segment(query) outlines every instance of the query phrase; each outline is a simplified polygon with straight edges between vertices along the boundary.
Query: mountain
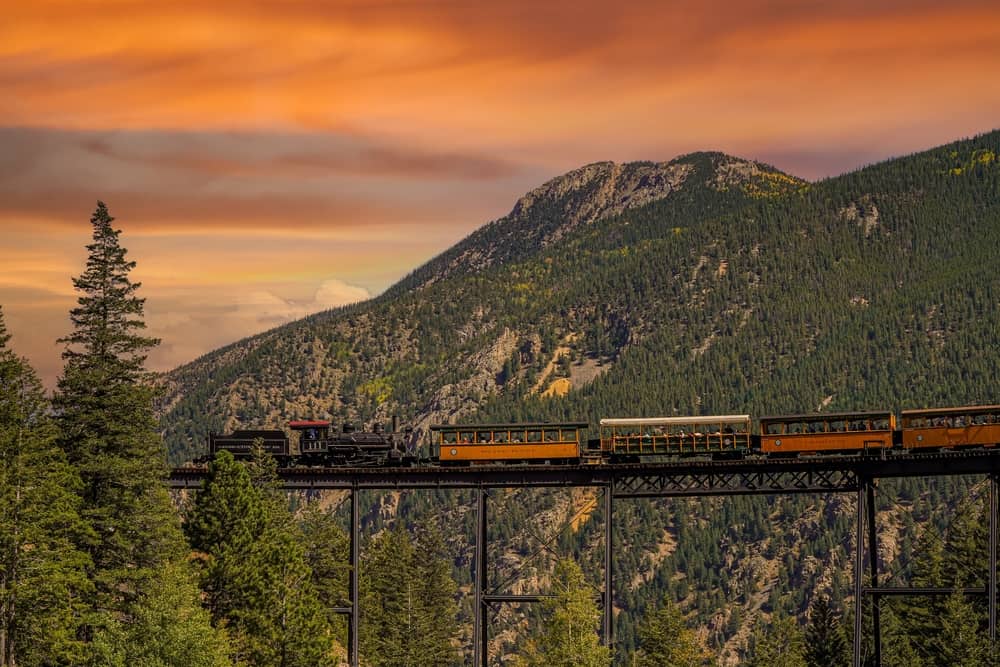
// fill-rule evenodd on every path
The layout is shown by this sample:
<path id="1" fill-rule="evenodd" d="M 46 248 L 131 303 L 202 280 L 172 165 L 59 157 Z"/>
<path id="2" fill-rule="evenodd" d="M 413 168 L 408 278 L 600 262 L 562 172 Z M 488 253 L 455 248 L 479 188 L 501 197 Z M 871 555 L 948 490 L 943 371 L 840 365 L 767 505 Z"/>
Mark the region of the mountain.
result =
<path id="1" fill-rule="evenodd" d="M 508 215 L 485 226 L 372 301 L 319 314 L 225 347 L 164 376 L 163 429 L 175 463 L 202 453 L 208 431 L 280 425 L 290 418 L 323 417 L 366 424 L 396 416 L 422 430 L 431 422 L 449 420 L 598 419 L 603 416 L 791 412 L 998 403 L 1000 282 L 996 261 L 1000 238 L 1000 132 L 993 132 L 812 184 L 758 163 L 716 153 L 695 153 L 665 163 L 593 164 L 561 176 L 522 197 Z M 811 594 L 826 590 L 838 601 L 849 587 L 851 501 L 839 497 L 635 502 L 616 514 L 622 557 L 618 562 L 617 633 L 625 649 L 634 642 L 636 617 L 666 591 L 702 626 L 704 640 L 732 663 L 759 615 L 778 609 L 803 614 Z M 962 479 L 949 487 L 896 482 L 880 501 L 880 517 L 895 529 L 881 556 L 885 564 L 899 564 L 912 547 L 913 521 L 943 521 L 938 511 L 974 484 Z M 575 515 L 589 500 L 518 493 L 510 514 L 531 522 Z M 452 499 L 434 495 L 394 499 L 369 516 L 374 525 L 390 516 L 447 510 L 469 519 Z M 600 511 L 585 514 L 560 541 L 585 562 L 596 563 Z M 521 563 L 530 552 L 513 519 L 498 526 L 499 537 L 513 541 L 503 559 Z M 457 558 L 466 557 L 467 539 L 455 536 Z M 535 586 L 545 582 L 546 570 L 539 565 Z"/>
<path id="2" fill-rule="evenodd" d="M 529 392 L 550 373 L 544 370 L 559 350 L 572 349 L 587 367 L 576 375 L 595 376 L 614 366 L 620 348 L 628 342 L 621 328 L 641 319 L 620 308 L 610 309 L 585 291 L 589 269 L 582 263 L 591 255 L 620 282 L 629 280 L 616 269 L 625 246 L 665 236 L 668 243 L 680 238 L 685 226 L 754 200 L 807 186 L 803 182 L 764 165 L 716 153 L 689 155 L 667 163 L 592 164 L 557 178 L 522 197 L 507 216 L 489 224 L 402 280 L 379 298 L 360 305 L 328 311 L 230 345 L 166 375 L 163 424 L 174 462 L 191 457 L 202 449 L 209 429 L 224 430 L 240 425 L 281 425 L 292 414 L 367 422 L 397 415 L 418 426 L 474 410 L 485 396 L 519 387 Z M 659 203 L 667 213 L 663 220 L 645 221 L 641 229 L 629 229 L 625 214 L 646 210 Z M 602 223 L 619 219 L 622 227 L 601 240 Z M 595 326 L 602 317 L 616 330 L 598 333 Z M 562 267 L 567 249 L 582 253 Z M 572 311 L 572 322 L 564 322 L 560 310 Z"/>

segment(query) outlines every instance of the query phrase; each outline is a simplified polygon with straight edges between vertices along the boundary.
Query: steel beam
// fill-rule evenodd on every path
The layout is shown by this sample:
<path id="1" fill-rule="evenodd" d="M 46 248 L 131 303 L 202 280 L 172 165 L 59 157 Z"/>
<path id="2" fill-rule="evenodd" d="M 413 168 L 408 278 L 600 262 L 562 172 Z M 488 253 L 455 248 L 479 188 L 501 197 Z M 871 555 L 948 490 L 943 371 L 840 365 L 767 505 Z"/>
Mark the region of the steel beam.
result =
<path id="1" fill-rule="evenodd" d="M 874 480 L 865 480 L 868 532 L 869 548 L 869 575 L 871 590 L 878 589 L 878 555 L 876 525 L 876 509 L 875 505 Z M 880 599 L 877 593 L 871 593 L 872 607 L 872 621 L 874 660 L 874 667 L 881 667 L 881 634 L 880 611 Z"/>
<path id="2" fill-rule="evenodd" d="M 613 647 L 614 642 L 613 615 L 614 598 L 613 593 L 613 528 L 614 524 L 613 517 L 613 502 L 612 485 L 604 487 L 605 531 L 604 576 L 604 600 L 603 639 L 606 646 Z"/>
<path id="3" fill-rule="evenodd" d="M 486 560 L 488 544 L 487 503 L 487 490 L 481 487 L 476 490 L 477 508 L 477 531 L 474 560 L 475 571 L 473 579 L 474 596 L 473 663 L 474 667 L 486 667 L 488 663 L 488 613 L 487 598 L 485 591 L 488 585 L 488 579 L 486 571 Z"/>
<path id="4" fill-rule="evenodd" d="M 862 641 L 863 587 L 864 545 L 865 491 L 864 484 L 858 488 L 857 495 L 854 571 L 854 603 L 855 609 L 853 651 L 853 667 L 862 667 Z"/>
<path id="5" fill-rule="evenodd" d="M 614 496 L 622 498 L 704 496 L 719 495 L 746 495 L 847 492 L 856 490 L 858 482 L 854 471 L 847 469 L 793 469 L 789 470 L 754 470 L 731 472 L 727 470 L 708 472 L 675 472 L 669 475 L 659 471 L 638 475 L 615 475 Z"/>
<path id="6" fill-rule="evenodd" d="M 992 642 L 996 640 L 997 634 L 997 586 L 998 528 L 998 492 L 998 478 L 997 474 L 991 474 L 989 478 L 989 564 L 988 583 L 989 637 Z"/>
<path id="7" fill-rule="evenodd" d="M 349 643 L 348 656 L 351 667 L 359 667 L 359 619 L 360 615 L 359 592 L 359 568 L 360 532 L 358 488 L 356 486 L 351 490 L 350 497 L 351 514 L 350 525 L 350 580 L 349 584 L 350 604 L 351 609 L 348 626 Z"/>
<path id="8" fill-rule="evenodd" d="M 504 604 L 536 603 L 546 600 L 554 599 L 556 595 L 545 595 L 541 594 L 533 595 L 497 594 L 485 594 L 481 596 L 483 603 L 488 605 L 493 603 Z"/>
<path id="9" fill-rule="evenodd" d="M 862 590 L 865 595 L 876 595 L 881 597 L 894 596 L 898 597 L 905 596 L 948 596 L 956 593 L 960 593 L 967 596 L 984 596 L 987 592 L 987 587 L 879 587 L 875 588 L 867 587 Z"/>
<path id="10" fill-rule="evenodd" d="M 277 470 L 284 489 L 386 489 L 516 487 L 604 486 L 615 478 L 614 495 L 622 497 L 766 494 L 855 491 L 857 477 L 876 478 L 982 474 L 1000 474 L 1000 448 L 987 450 L 909 453 L 895 453 L 885 458 L 858 456 L 816 456 L 786 459 L 756 458 L 728 461 L 682 459 L 635 464 L 527 465 L 485 465 L 460 468 L 428 465 L 392 468 L 285 468 Z M 168 483 L 173 489 L 198 489 L 208 470 L 205 466 L 186 466 L 172 470 Z"/>

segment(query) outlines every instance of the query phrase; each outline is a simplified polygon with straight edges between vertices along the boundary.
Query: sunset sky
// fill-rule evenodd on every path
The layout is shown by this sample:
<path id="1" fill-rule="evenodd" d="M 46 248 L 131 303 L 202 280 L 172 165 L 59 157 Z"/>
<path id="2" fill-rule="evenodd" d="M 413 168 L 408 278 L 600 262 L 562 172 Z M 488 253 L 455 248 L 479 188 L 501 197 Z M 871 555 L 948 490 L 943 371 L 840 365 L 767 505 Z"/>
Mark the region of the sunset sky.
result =
<path id="1" fill-rule="evenodd" d="M 932 0 L 619 2 L 277 1 L 36 0 L 4 3 L 0 34 L 0 299 L 16 351 L 28 356 L 51 388 L 60 369 L 58 337 L 66 333 L 74 296 L 70 279 L 82 270 L 96 200 L 107 202 L 147 298 L 147 323 L 164 344 L 150 357 L 151 368 L 167 370 L 226 343 L 313 312 L 374 295 L 484 223 L 507 213 L 522 193 L 569 169 L 598 160 L 666 160 L 693 150 L 718 150 L 767 162 L 798 176 L 814 179 L 1000 127 L 1000 3 Z"/>

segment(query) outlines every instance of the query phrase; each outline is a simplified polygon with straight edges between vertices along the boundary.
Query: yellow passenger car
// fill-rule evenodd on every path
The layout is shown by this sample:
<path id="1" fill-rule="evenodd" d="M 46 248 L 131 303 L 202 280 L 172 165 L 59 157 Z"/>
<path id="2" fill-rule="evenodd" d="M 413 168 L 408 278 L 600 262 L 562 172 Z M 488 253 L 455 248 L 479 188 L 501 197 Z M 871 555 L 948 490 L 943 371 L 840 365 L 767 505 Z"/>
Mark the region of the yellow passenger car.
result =
<path id="1" fill-rule="evenodd" d="M 441 464 L 462 464 L 524 461 L 529 462 L 550 461 L 554 462 L 577 461 L 581 456 L 582 440 L 585 436 L 588 423 L 467 424 L 430 426 L 432 449 Z"/>
<path id="2" fill-rule="evenodd" d="M 760 421 L 761 427 L 761 451 L 770 454 L 791 454 L 821 452 L 860 452 L 888 449 L 893 446 L 893 435 L 896 424 L 895 416 L 891 411 L 818 414 L 808 414 L 762 417 Z"/>
<path id="3" fill-rule="evenodd" d="M 612 457 L 633 459 L 644 456 L 669 455 L 725 454 L 743 452 L 749 449 L 751 424 L 750 415 L 718 415 L 706 416 L 631 418 L 611 418 L 601 419 L 601 453 Z"/>
<path id="4" fill-rule="evenodd" d="M 990 447 L 1000 445 L 1000 405 L 904 410 L 901 413 L 903 446 L 908 449 L 927 448 L 946 448 L 964 446 L 981 446 Z"/>

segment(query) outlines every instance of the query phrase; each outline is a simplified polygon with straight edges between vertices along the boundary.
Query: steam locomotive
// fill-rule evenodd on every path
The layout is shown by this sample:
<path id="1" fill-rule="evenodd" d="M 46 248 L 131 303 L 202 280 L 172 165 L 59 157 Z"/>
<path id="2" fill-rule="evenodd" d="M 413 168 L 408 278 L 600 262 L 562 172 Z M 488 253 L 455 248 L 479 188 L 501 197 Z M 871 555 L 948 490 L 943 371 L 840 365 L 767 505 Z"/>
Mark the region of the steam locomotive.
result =
<path id="1" fill-rule="evenodd" d="M 196 463 L 205 463 L 221 451 L 229 451 L 236 459 L 250 459 L 257 447 L 274 458 L 279 466 L 357 466 L 410 465 L 417 460 L 415 450 L 410 445 L 412 429 L 398 430 L 395 418 L 390 431 L 385 431 L 381 424 L 375 424 L 370 431 L 359 431 L 351 424 L 344 424 L 339 430 L 326 420 L 302 420 L 288 422 L 289 431 L 298 435 L 297 451 L 293 451 L 288 434 L 280 430 L 237 430 L 229 434 L 209 434 L 209 453 Z"/>
<path id="2" fill-rule="evenodd" d="M 1000 405 L 902 410 L 898 418 L 892 411 L 821 413 L 761 417 L 756 427 L 749 415 L 730 415 L 600 419 L 600 438 L 587 439 L 587 422 L 526 423 L 440 424 L 430 426 L 430 447 L 420 452 L 410 427 L 399 432 L 395 418 L 389 432 L 376 424 L 371 431 L 358 431 L 347 424 L 337 431 L 328 420 L 292 421 L 287 425 L 299 438 L 294 452 L 287 434 L 281 430 L 237 431 L 227 435 L 210 435 L 208 459 L 224 449 L 238 458 L 249 458 L 256 444 L 276 458 L 280 466 L 403 466 L 418 463 L 447 466 L 480 464 L 493 465 L 537 463 L 633 463 L 654 458 L 697 456 L 721 459 L 756 457 L 793 457 L 811 455 L 877 454 L 883 456 L 893 452 L 1000 446 Z"/>

